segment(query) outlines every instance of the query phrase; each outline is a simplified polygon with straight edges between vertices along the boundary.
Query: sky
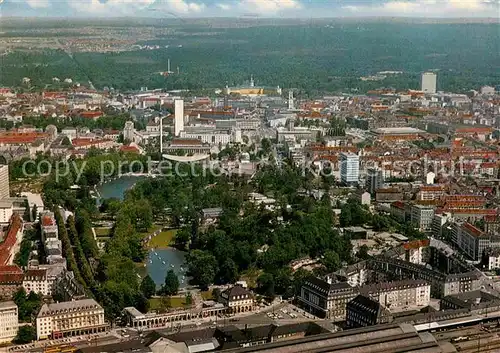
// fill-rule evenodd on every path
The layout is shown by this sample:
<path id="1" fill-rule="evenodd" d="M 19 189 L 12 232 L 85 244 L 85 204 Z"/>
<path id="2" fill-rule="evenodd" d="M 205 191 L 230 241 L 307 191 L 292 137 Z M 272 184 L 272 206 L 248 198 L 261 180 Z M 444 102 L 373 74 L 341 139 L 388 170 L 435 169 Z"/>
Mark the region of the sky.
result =
<path id="1" fill-rule="evenodd" d="M 285 17 L 289 18 L 300 17 L 306 18 L 315 17 L 353 17 L 372 16 L 446 18 L 466 18 L 495 17 L 500 18 L 500 0 L 0 0 L 0 16 L 78 17 L 167 17 L 171 16 L 188 17 L 237 17 L 241 16 L 264 17 Z"/>

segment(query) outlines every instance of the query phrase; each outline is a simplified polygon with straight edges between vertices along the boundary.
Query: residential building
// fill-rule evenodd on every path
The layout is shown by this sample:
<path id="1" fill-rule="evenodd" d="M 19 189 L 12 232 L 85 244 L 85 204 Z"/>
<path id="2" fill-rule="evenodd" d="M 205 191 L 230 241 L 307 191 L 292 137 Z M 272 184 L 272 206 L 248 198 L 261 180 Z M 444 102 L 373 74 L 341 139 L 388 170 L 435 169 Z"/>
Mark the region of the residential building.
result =
<path id="1" fill-rule="evenodd" d="M 489 235 L 478 228 L 467 222 L 454 222 L 451 229 L 452 241 L 468 256 L 475 261 L 479 261 L 483 256 L 486 249 L 500 248 L 500 237 Z"/>
<path id="2" fill-rule="evenodd" d="M 299 305 L 307 311 L 319 317 L 326 318 L 330 318 L 344 320 L 346 313 L 346 304 L 355 297 L 358 293 L 357 289 L 346 282 L 334 282 L 330 275 L 325 278 L 309 277 L 301 288 L 301 292 L 298 299 Z"/>
<path id="3" fill-rule="evenodd" d="M 9 197 L 10 195 L 9 182 L 9 169 L 8 165 L 0 165 L 0 199 L 4 199 Z"/>
<path id="4" fill-rule="evenodd" d="M 353 153 L 346 152 L 342 152 L 340 155 L 340 178 L 342 183 L 347 185 L 351 185 L 359 183 L 359 156 Z"/>
<path id="5" fill-rule="evenodd" d="M 447 213 L 443 213 L 441 214 L 435 214 L 432 223 L 431 227 L 432 231 L 432 236 L 439 239 L 445 234 L 447 230 L 443 228 L 446 227 L 448 222 L 452 220 L 451 214 Z"/>
<path id="6" fill-rule="evenodd" d="M 500 248 L 496 248 L 498 249 L 488 249 L 485 253 L 484 258 L 485 266 L 486 264 L 488 270 L 495 270 L 500 268 Z"/>
<path id="7" fill-rule="evenodd" d="M 417 228 L 421 231 L 430 231 L 431 229 L 433 219 L 434 215 L 434 207 L 416 204 L 411 206 L 411 223 Z"/>
<path id="8" fill-rule="evenodd" d="M 446 189 L 444 185 L 436 184 L 432 185 L 423 185 L 421 186 L 419 191 L 417 197 L 418 200 L 427 201 L 437 200 L 444 196 L 445 194 Z"/>
<path id="9" fill-rule="evenodd" d="M 184 101 L 181 99 L 176 99 L 174 102 L 174 136 L 180 136 L 180 134 L 184 129 Z"/>
<path id="10" fill-rule="evenodd" d="M 106 331 L 109 327 L 104 318 L 104 309 L 93 299 L 84 299 L 80 300 L 50 304 L 44 304 L 41 308 L 37 316 L 36 321 L 37 339 L 54 339 L 71 336 L 101 332 Z"/>
<path id="11" fill-rule="evenodd" d="M 219 301 L 225 306 L 230 308 L 230 313 L 236 313 L 253 311 L 255 307 L 255 301 L 252 293 L 241 285 L 236 285 L 229 288 L 222 292 L 220 295 Z"/>
<path id="12" fill-rule="evenodd" d="M 436 73 L 430 72 L 423 72 L 421 78 L 421 90 L 426 93 L 432 93 L 430 94 L 436 93 L 437 89 L 437 77 Z"/>
<path id="13" fill-rule="evenodd" d="M 384 282 L 362 286 L 359 290 L 361 294 L 378 302 L 388 309 L 409 307 L 418 306 L 427 306 L 430 302 L 430 284 L 423 280 L 400 280 L 402 281 Z"/>
<path id="14" fill-rule="evenodd" d="M 15 265 L 5 265 L 0 267 L 0 300 L 10 300 L 15 292 L 22 286 L 24 275 L 22 270 L 19 266 Z"/>
<path id="15" fill-rule="evenodd" d="M 390 203 L 395 201 L 399 201 L 403 200 L 403 192 L 400 190 L 396 188 L 381 188 L 383 189 L 378 189 L 376 192 L 376 196 L 375 198 L 377 202 L 382 203 Z"/>
<path id="16" fill-rule="evenodd" d="M 75 278 L 73 271 L 64 270 L 61 275 L 54 280 L 52 290 L 54 294 L 56 294 L 62 298 L 67 301 L 73 300 L 77 300 L 85 298 L 85 293 L 84 289 L 81 285 Z"/>
<path id="17" fill-rule="evenodd" d="M 15 255 L 17 248 L 16 244 L 18 245 L 22 236 L 24 228 L 22 220 L 18 213 L 14 213 L 10 219 L 9 225 L 6 231 L 0 234 L 2 241 L 0 244 L 0 265 L 9 265 L 13 264 Z"/>
<path id="18" fill-rule="evenodd" d="M 58 239 L 58 229 L 53 212 L 46 211 L 48 212 L 44 212 L 41 216 L 41 225 L 42 241 L 44 242 L 48 239 Z"/>
<path id="19" fill-rule="evenodd" d="M 404 222 L 406 218 L 406 206 L 404 202 L 400 201 L 396 201 L 391 203 L 390 208 L 390 214 L 399 221 Z"/>
<path id="20" fill-rule="evenodd" d="M 386 323 L 390 323 L 392 319 L 390 312 L 381 304 L 379 302 L 361 294 L 354 298 L 354 299 L 347 303 L 346 310 L 346 325 L 351 328 L 364 327 Z"/>
<path id="21" fill-rule="evenodd" d="M 25 272 L 22 285 L 28 294 L 32 291 L 38 294 L 45 296 L 50 296 L 52 293 L 52 289 L 47 276 L 47 269 L 29 269 Z"/>
<path id="22" fill-rule="evenodd" d="M 16 337 L 18 329 L 18 308 L 16 304 L 12 301 L 7 301 L 5 302 L 0 302 L 0 344 L 9 343 Z"/>
<path id="23" fill-rule="evenodd" d="M 0 199 L 0 225 L 4 225 L 9 223 L 14 211 L 13 203 L 11 201 L 5 200 Z"/>
<path id="24" fill-rule="evenodd" d="M 366 174 L 366 189 L 370 194 L 375 195 L 375 191 L 383 187 L 384 181 L 382 169 L 374 167 L 372 168 L 368 168 Z"/>

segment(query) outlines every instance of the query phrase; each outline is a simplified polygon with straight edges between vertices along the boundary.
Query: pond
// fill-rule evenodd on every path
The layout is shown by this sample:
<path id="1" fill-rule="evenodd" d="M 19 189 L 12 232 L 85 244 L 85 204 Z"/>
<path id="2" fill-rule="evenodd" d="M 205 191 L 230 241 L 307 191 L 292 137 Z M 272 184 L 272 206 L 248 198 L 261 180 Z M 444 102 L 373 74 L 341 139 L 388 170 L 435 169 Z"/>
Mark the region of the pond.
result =
<path id="1" fill-rule="evenodd" d="M 101 200 L 103 199 L 114 198 L 118 199 L 123 200 L 125 193 L 128 189 L 132 188 L 134 184 L 144 178 L 139 176 L 122 176 L 122 177 L 109 181 L 99 186 L 97 189 Z"/>
<path id="2" fill-rule="evenodd" d="M 145 261 L 148 273 L 157 285 L 158 290 L 164 282 L 166 274 L 169 269 L 173 269 L 179 278 L 180 288 L 183 288 L 187 286 L 187 278 L 184 278 L 185 274 L 185 253 L 174 248 L 168 248 L 166 249 L 161 249 L 149 250 L 148 255 Z M 97 189 L 100 196 L 100 200 L 110 198 L 115 198 L 123 200 L 125 192 L 144 177 L 130 176 L 122 176 L 122 177 L 112 180 L 101 185 Z"/>
<path id="3" fill-rule="evenodd" d="M 146 259 L 147 268 L 147 272 L 156 284 L 158 290 L 164 282 L 167 273 L 171 268 L 176 273 L 179 279 L 180 288 L 185 288 L 188 284 L 188 280 L 186 274 L 185 257 L 185 253 L 174 248 L 169 248 L 165 249 L 155 249 L 150 250 Z"/>

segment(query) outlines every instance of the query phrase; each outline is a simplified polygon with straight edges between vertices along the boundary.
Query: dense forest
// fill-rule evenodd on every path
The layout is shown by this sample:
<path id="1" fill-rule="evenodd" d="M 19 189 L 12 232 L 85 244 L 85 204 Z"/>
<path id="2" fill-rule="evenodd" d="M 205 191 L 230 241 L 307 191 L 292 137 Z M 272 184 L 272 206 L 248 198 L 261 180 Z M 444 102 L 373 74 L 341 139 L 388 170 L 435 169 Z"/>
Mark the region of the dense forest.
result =
<path id="1" fill-rule="evenodd" d="M 90 80 L 97 88 L 112 87 L 122 90 L 137 89 L 142 86 L 172 89 L 182 88 L 195 89 L 243 84 L 252 73 L 258 85 L 302 88 L 307 93 L 356 89 L 360 91 L 381 87 L 418 88 L 420 71 L 439 70 L 439 90 L 463 91 L 487 84 L 494 85 L 500 82 L 498 31 L 496 24 L 414 24 L 389 22 L 360 24 L 346 23 L 328 26 L 311 24 L 306 26 L 264 26 L 245 28 L 226 28 L 204 35 L 198 32 L 211 31 L 210 27 L 195 28 L 198 33 L 189 34 L 189 26 L 181 33 L 139 44 L 159 44 L 162 49 L 132 51 L 117 53 L 74 53 L 73 59 L 61 50 L 26 53 L 14 52 L 2 57 L 0 72 L 0 85 L 18 86 L 22 77 L 30 77 L 33 85 L 43 87 L 51 82 L 52 77 L 70 78 L 83 84 Z M 385 70 L 405 71 L 403 75 L 392 75 L 378 82 L 362 81 L 358 78 Z M 180 73 L 165 77 L 157 73 L 165 70 L 169 57 L 174 68 L 179 67 Z"/>

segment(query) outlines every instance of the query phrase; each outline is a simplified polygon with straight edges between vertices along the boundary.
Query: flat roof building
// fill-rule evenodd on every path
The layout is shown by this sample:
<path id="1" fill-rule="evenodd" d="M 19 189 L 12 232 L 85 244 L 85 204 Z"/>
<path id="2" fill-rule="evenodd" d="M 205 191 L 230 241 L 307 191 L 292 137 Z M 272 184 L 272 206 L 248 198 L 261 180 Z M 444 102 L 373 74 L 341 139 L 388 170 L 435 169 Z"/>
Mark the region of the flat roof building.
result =
<path id="1" fill-rule="evenodd" d="M 4 302 L 0 302 L 0 343 L 7 343 L 12 341 L 16 337 L 18 329 L 18 308 L 16 304 L 12 301 L 8 301 Z"/>

